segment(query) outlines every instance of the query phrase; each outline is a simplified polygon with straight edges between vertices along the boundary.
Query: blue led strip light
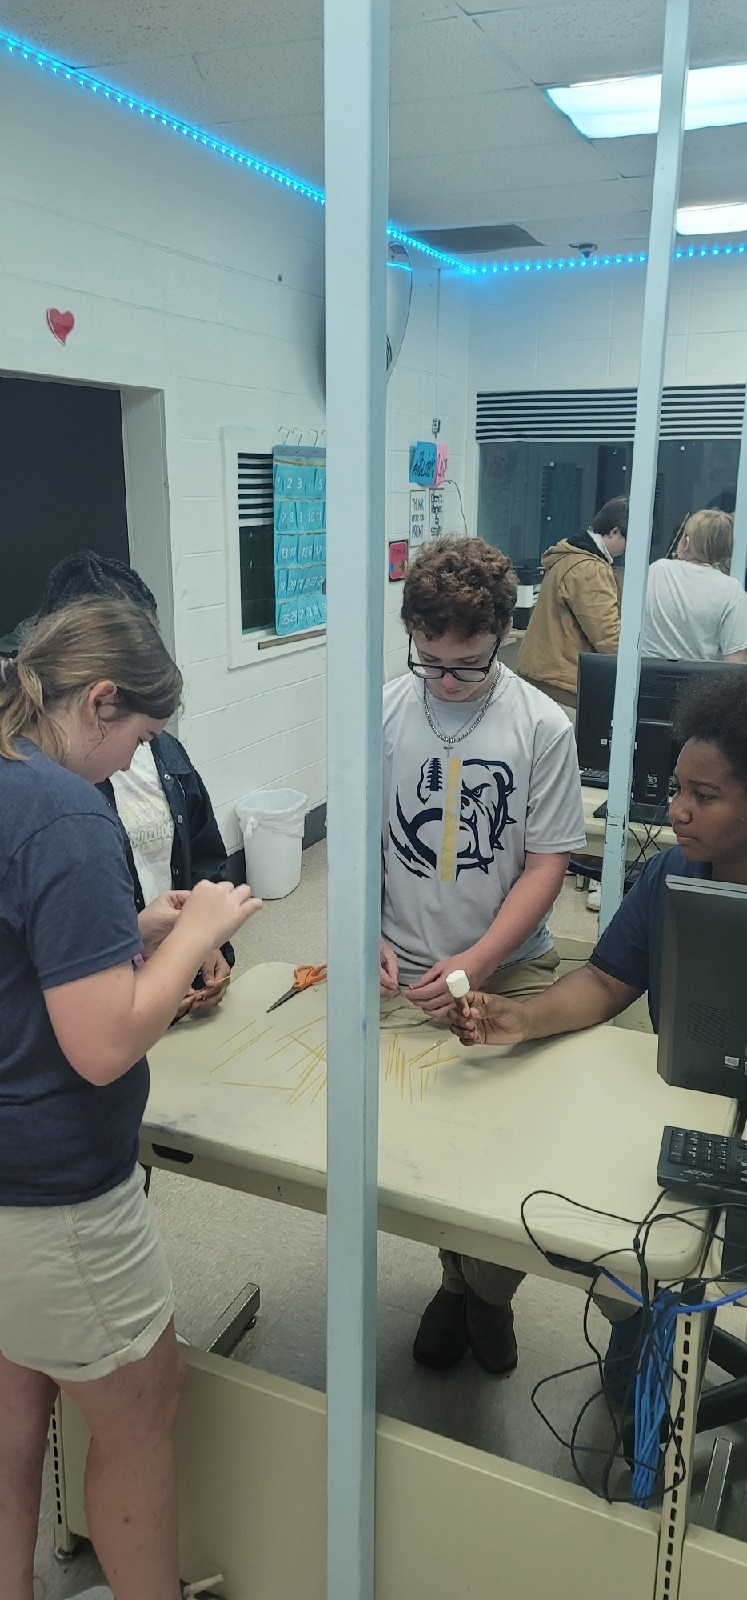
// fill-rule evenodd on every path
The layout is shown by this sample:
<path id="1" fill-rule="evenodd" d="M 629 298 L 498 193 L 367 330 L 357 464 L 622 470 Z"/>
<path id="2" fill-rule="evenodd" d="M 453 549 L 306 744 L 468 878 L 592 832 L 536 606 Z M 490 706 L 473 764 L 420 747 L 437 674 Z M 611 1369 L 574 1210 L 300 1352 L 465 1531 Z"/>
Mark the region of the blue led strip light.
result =
<path id="1" fill-rule="evenodd" d="M 113 103 L 126 108 L 153 122 L 225 157 L 235 164 L 251 170 L 319 205 L 325 205 L 323 190 L 144 101 L 126 90 L 122 90 L 60 60 L 0 28 L 0 44 L 7 52 Z M 390 239 L 418 252 L 437 264 L 474 279 L 510 274 L 591 270 L 615 266 L 646 264 L 646 252 L 574 258 L 525 261 L 504 261 L 478 265 L 445 253 L 411 236 L 390 223 L 387 233 Z M 674 260 L 745 254 L 747 243 L 705 246 L 690 245 L 674 251 Z"/>
<path id="2" fill-rule="evenodd" d="M 482 277 L 497 275 L 556 271 L 579 271 L 627 265 L 645 264 L 648 258 L 646 252 L 637 252 L 575 258 L 536 260 L 522 262 L 506 261 L 484 264 L 476 268 L 476 274 Z M 677 248 L 672 255 L 674 260 L 718 257 L 744 254 L 747 250 L 747 243 L 741 242 L 737 244 L 697 245 L 691 244 L 683 248 Z"/>
<path id="3" fill-rule="evenodd" d="M 10 54 L 78 86 L 100 98 L 127 109 L 156 124 L 225 157 L 238 166 L 242 166 L 319 205 L 325 205 L 325 195 L 321 189 L 171 114 L 140 99 L 137 95 L 109 84 L 59 59 L 0 28 L 0 44 Z M 476 276 L 477 267 L 430 247 L 392 225 L 387 232 L 393 240 L 463 274 Z"/>

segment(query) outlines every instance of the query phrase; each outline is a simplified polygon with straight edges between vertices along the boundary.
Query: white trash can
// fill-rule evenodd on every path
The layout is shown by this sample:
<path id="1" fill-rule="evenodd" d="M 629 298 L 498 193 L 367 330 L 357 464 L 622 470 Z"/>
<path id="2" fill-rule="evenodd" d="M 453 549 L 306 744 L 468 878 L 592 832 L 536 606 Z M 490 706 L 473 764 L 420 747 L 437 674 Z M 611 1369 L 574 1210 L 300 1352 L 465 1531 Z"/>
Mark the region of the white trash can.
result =
<path id="1" fill-rule="evenodd" d="M 283 898 L 293 891 L 300 883 L 304 824 L 308 800 L 305 794 L 290 788 L 251 792 L 236 802 L 235 809 L 243 834 L 247 881 L 256 895 L 263 899 Z"/>

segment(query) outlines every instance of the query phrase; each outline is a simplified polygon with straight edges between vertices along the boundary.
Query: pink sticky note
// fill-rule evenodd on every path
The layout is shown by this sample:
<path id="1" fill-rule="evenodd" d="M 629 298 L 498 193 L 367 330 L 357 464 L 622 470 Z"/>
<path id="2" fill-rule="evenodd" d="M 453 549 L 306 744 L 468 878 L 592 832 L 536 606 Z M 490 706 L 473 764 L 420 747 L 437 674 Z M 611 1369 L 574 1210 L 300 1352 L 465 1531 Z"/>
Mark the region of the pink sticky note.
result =
<path id="1" fill-rule="evenodd" d="M 434 482 L 435 487 L 441 485 L 445 480 L 448 468 L 448 447 L 446 443 L 438 441 L 436 448 L 436 470 Z"/>

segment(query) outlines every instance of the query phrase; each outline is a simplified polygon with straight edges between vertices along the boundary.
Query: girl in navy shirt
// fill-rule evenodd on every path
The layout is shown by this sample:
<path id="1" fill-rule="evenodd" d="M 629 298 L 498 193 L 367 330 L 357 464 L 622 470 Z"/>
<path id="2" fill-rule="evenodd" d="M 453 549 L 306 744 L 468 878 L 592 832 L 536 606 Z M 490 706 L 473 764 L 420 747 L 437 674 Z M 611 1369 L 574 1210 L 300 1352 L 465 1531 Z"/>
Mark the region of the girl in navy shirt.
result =
<path id="1" fill-rule="evenodd" d="M 76 1400 L 92 1434 L 85 1484 L 87 1527 L 116 1600 L 179 1600 L 173 1431 L 182 1379 L 174 1328 L 170 1276 L 137 1166 L 138 1131 L 148 1092 L 146 1052 L 165 1031 L 200 965 L 259 907 L 247 887 L 201 881 L 192 892 L 168 890 L 137 916 L 120 827 L 95 785 L 128 766 L 137 747 L 159 734 L 178 704 L 182 680 L 151 619 L 127 602 L 91 600 L 61 610 L 35 627 L 14 661 L 0 663 L 0 1386 L 0 1542 L 3 1596 L 30 1600 L 47 1423 L 59 1388 Z"/>

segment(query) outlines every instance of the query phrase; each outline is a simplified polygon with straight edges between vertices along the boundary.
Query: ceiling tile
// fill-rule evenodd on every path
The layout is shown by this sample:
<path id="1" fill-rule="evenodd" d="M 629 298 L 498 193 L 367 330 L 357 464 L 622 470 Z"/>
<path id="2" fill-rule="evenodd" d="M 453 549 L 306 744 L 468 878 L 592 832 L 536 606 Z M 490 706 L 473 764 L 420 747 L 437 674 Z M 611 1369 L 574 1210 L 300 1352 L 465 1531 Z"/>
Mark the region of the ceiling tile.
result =
<path id="1" fill-rule="evenodd" d="M 497 7 L 489 1 L 482 7 L 472 0 L 466 2 L 478 25 L 522 71 L 537 83 L 563 83 L 661 70 L 665 6 L 648 0 L 626 0 L 623 26 L 619 0 L 564 0 Z M 699 0 L 692 10 L 690 66 L 702 66 L 743 59 L 747 53 L 744 0 Z"/>
<path id="2" fill-rule="evenodd" d="M 257 116 L 319 112 L 323 105 L 323 50 L 321 40 L 302 41 L 291 38 L 279 38 L 270 44 L 196 55 L 196 65 L 208 93 L 212 95 L 214 104 L 213 119 L 226 120 L 243 118 L 249 106 Z"/>
<path id="3" fill-rule="evenodd" d="M 249 0 L 215 0 L 210 8 L 194 0 L 129 0 L 122 5 L 90 0 L 2 0 L 2 23 L 10 32 L 14 30 L 79 65 L 193 53 L 197 51 L 276 41 L 280 29 L 285 36 L 321 38 L 323 29 L 323 0 Z"/>
<path id="4" fill-rule="evenodd" d="M 610 163 L 622 177 L 650 177 L 654 170 L 656 140 L 654 135 L 642 135 L 634 137 L 592 141 L 595 149 L 606 154 Z"/>
<path id="5" fill-rule="evenodd" d="M 426 100 L 448 99 L 452 96 L 489 93 L 500 89 L 526 86 L 526 77 L 508 62 L 503 61 L 499 51 L 491 46 L 470 18 L 460 17 L 417 27 L 393 29 L 391 45 L 391 98 L 393 103 Z"/>
<path id="6" fill-rule="evenodd" d="M 601 253 L 616 253 L 628 249 L 637 251 L 647 248 L 649 228 L 649 213 L 643 210 L 623 214 L 568 214 L 562 217 L 533 219 L 532 232 L 553 252 L 563 256 L 575 253 L 570 249 L 571 243 L 587 240 L 593 242 Z"/>
<path id="7" fill-rule="evenodd" d="M 483 149 L 473 153 L 473 160 L 465 160 L 463 156 L 408 159 L 393 159 L 390 164 L 391 203 L 404 206 L 409 195 L 434 196 L 446 192 L 469 193 L 504 190 L 515 192 L 520 185 L 527 199 L 533 186 L 563 185 L 599 182 L 603 183 L 617 178 L 604 159 L 590 146 L 579 141 L 577 147 L 563 144 L 535 146 L 519 149 Z"/>
<path id="8" fill-rule="evenodd" d="M 390 146 L 392 155 L 398 159 L 488 149 L 509 149 L 551 143 L 580 145 L 580 137 L 569 121 L 556 110 L 542 92 L 533 86 L 484 94 L 453 95 L 425 100 L 410 100 L 394 103 L 390 109 Z"/>
<path id="9" fill-rule="evenodd" d="M 733 201 L 747 201 L 747 168 L 743 163 L 732 166 L 725 165 L 719 168 L 692 168 L 682 173 L 679 198 L 679 205 L 711 205 Z"/>
<path id="10" fill-rule="evenodd" d="M 603 0 L 579 0 L 563 4 L 538 7 L 531 5 L 479 15 L 475 20 L 484 33 L 535 82 L 549 84 L 570 82 L 657 70 L 662 58 L 664 6 L 648 0 L 626 0 L 623 25 L 619 4 Z"/>
<path id="11" fill-rule="evenodd" d="M 686 132 L 683 147 L 683 169 L 712 167 L 717 168 L 724 165 L 743 163 L 747 165 L 747 123 L 730 127 L 697 129 Z M 745 18 L 745 54 L 747 57 L 747 12 Z"/>
<path id="12" fill-rule="evenodd" d="M 255 117 L 245 120 L 213 124 L 213 129 L 226 141 L 296 173 L 311 182 L 321 184 L 323 180 L 324 162 L 324 140 L 323 119 L 321 113 L 309 113 L 293 116 Z"/>
<path id="13" fill-rule="evenodd" d="M 425 228 L 435 226 L 462 226 L 500 222 L 515 222 L 537 235 L 534 218 L 562 217 L 598 210 L 599 214 L 624 218 L 626 213 L 640 210 L 639 198 L 623 180 L 614 179 L 607 182 L 537 188 L 533 190 L 479 191 L 468 194 L 455 190 L 432 197 L 413 196 L 406 208 L 391 206 L 398 222 L 410 228 Z"/>
<path id="14" fill-rule="evenodd" d="M 193 56 L 182 55 L 173 57 L 155 57 L 151 59 L 103 62 L 95 69 L 104 82 L 126 90 L 151 104 L 195 124 L 208 124 L 213 113 L 214 96 L 202 78 Z"/>
<path id="15" fill-rule="evenodd" d="M 390 24 L 392 28 L 418 24 L 422 22 L 458 16 L 464 8 L 453 0 L 391 0 L 390 11 Z"/>
<path id="16" fill-rule="evenodd" d="M 714 65 L 747 59 L 747 17 L 744 0 L 696 0 L 691 9 L 691 28 L 690 63 L 691 67 Z"/>

